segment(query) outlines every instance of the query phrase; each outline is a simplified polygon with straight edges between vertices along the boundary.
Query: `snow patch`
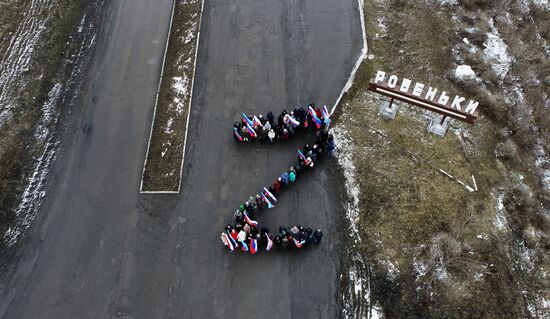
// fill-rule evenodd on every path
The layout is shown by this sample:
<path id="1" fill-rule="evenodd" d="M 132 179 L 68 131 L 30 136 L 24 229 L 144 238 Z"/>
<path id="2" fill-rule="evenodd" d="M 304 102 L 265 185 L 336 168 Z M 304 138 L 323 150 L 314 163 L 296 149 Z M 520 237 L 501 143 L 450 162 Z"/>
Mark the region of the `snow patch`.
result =
<path id="1" fill-rule="evenodd" d="M 189 99 L 190 79 L 185 75 L 182 77 L 173 77 L 173 83 L 172 87 L 177 97 L 175 97 L 173 101 L 176 107 L 176 111 L 180 116 L 184 110 L 185 102 Z"/>
<path id="2" fill-rule="evenodd" d="M 469 65 L 460 65 L 456 68 L 455 73 L 455 77 L 457 77 L 459 79 L 474 79 L 477 77 L 475 73 Z"/>
<path id="3" fill-rule="evenodd" d="M 350 137 L 350 133 L 346 129 L 340 125 L 331 130 L 332 135 L 333 134 L 336 146 L 336 152 L 335 152 L 338 162 L 344 173 L 346 190 L 350 200 L 346 205 L 346 216 L 350 224 L 351 229 L 354 235 L 353 236 L 357 238 L 358 232 L 357 227 L 359 211 L 358 207 L 360 190 L 356 180 L 356 168 L 352 156 L 355 148 L 353 142 Z"/>
<path id="4" fill-rule="evenodd" d="M 495 218 L 493 222 L 494 226 L 499 230 L 504 230 L 508 228 L 507 220 L 506 217 L 504 209 L 504 200 L 505 194 L 504 192 L 500 192 L 496 197 L 496 211 Z"/>
<path id="5" fill-rule="evenodd" d="M 484 52 L 485 56 L 491 66 L 493 70 L 499 77 L 503 77 L 509 70 L 511 65 L 512 60 L 508 52 L 508 47 L 500 36 L 499 31 L 494 27 L 492 19 L 490 22 L 492 28 L 492 32 L 487 34 L 487 39 L 483 46 L 485 47 Z"/>

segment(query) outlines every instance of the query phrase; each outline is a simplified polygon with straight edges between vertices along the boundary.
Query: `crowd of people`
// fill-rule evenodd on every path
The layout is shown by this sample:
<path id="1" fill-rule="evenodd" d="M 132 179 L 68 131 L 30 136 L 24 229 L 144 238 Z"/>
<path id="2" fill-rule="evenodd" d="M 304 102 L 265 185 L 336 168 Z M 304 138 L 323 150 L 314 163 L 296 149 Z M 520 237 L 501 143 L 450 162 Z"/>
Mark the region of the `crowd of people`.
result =
<path id="1" fill-rule="evenodd" d="M 321 109 L 317 108 L 313 103 L 308 105 L 307 110 L 302 107 L 297 107 L 289 113 L 285 108 L 276 119 L 270 110 L 265 117 L 262 115 L 248 115 L 242 112 L 242 119 L 234 123 L 233 128 L 233 136 L 236 142 L 267 141 L 271 144 L 279 140 L 287 140 L 295 134 L 297 130 L 312 128 L 323 131 L 326 131 L 330 123 L 330 114 L 325 106 Z"/>
<path id="2" fill-rule="evenodd" d="M 307 144 L 297 152 L 297 162 L 279 176 L 269 187 L 265 187 L 257 194 L 251 197 L 236 210 L 233 216 L 234 225 L 228 224 L 221 235 L 222 243 L 232 251 L 240 249 L 254 254 L 261 250 L 270 251 L 274 246 L 284 250 L 303 248 L 320 242 L 323 235 L 321 228 L 314 230 L 297 225 L 288 228 L 280 226 L 277 233 L 272 233 L 265 227 L 260 228 L 258 223 L 255 219 L 257 213 L 265 208 L 274 208 L 277 202 L 276 196 L 291 185 L 308 170 L 313 169 L 318 161 L 325 156 L 332 156 L 335 148 L 334 138 L 327 130 L 330 119 L 325 107 L 321 114 L 326 113 L 321 124 L 317 125 L 318 120 L 313 120 L 313 124 L 316 129 L 314 140 L 311 145 Z M 306 128 L 310 125 L 308 115 L 296 110 L 289 114 L 284 110 L 279 117 L 284 128 L 286 124 L 285 116 L 289 115 L 300 123 L 296 128 L 302 127 Z M 267 119 L 261 124 L 257 124 L 257 128 L 263 129 L 274 121 L 270 111 Z M 251 125 L 248 122 L 249 116 L 243 115 L 243 121 L 247 127 Z M 316 113 L 315 105 L 310 104 L 307 108 Z M 251 116 L 253 120 L 262 123 L 261 117 Z M 242 127 L 243 123 L 235 124 L 234 129 Z M 254 130 L 255 126 L 250 128 Z"/>

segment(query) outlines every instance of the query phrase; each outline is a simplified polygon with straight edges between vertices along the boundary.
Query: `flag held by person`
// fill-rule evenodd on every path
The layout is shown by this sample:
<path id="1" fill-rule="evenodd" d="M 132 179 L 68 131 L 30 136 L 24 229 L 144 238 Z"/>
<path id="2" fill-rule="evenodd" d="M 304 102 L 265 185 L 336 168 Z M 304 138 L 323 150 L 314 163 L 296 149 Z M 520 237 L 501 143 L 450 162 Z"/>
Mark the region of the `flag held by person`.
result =
<path id="1" fill-rule="evenodd" d="M 268 206 L 266 207 L 270 208 L 274 208 L 275 207 L 269 200 L 264 193 L 261 193 L 262 197 L 264 201 Z"/>
<path id="2" fill-rule="evenodd" d="M 253 126 L 254 124 L 254 123 L 251 119 L 250 120 L 247 116 L 244 112 L 242 114 L 243 118 L 246 122 L 248 125 Z"/>
<path id="3" fill-rule="evenodd" d="M 250 239 L 250 251 L 253 255 L 254 254 L 258 251 L 257 248 L 258 248 L 257 244 L 257 240 L 255 239 Z"/>
<path id="4" fill-rule="evenodd" d="M 263 127 L 262 123 L 261 122 L 257 117 L 257 116 L 254 115 L 253 119 L 254 123 L 254 125 L 259 125 L 257 126 Z"/>
<path id="5" fill-rule="evenodd" d="M 227 236 L 232 244 L 233 244 L 233 247 L 236 248 L 239 246 L 238 242 L 233 238 L 229 232 L 228 230 L 227 232 Z"/>
<path id="6" fill-rule="evenodd" d="M 277 200 L 273 194 L 267 189 L 264 186 L 264 191 L 267 196 L 269 196 L 269 197 L 273 202 L 277 202 Z"/>
<path id="7" fill-rule="evenodd" d="M 326 125 L 330 124 L 331 120 L 330 119 L 330 113 L 329 113 L 327 108 L 325 104 L 322 112 L 322 113 L 324 121 L 324 122 Z"/>
<path id="8" fill-rule="evenodd" d="M 242 136 L 238 131 L 238 129 L 234 127 L 233 129 L 233 133 L 236 138 L 240 141 L 243 141 L 243 137 Z"/>
<path id="9" fill-rule="evenodd" d="M 307 159 L 305 155 L 299 150 L 298 149 L 298 154 L 301 160 L 305 162 L 307 162 Z"/>
<path id="10" fill-rule="evenodd" d="M 231 251 L 234 251 L 235 248 L 233 244 L 229 238 L 231 237 L 226 234 L 227 233 L 222 233 L 221 235 L 221 239 L 224 245 L 228 247 Z"/>
<path id="11" fill-rule="evenodd" d="M 242 241 L 241 244 L 242 245 L 241 248 L 242 251 L 249 251 L 248 245 L 247 245 L 245 241 Z"/>
<path id="12" fill-rule="evenodd" d="M 299 126 L 300 124 L 300 122 L 292 116 L 289 116 L 289 123 L 295 128 Z"/>
<path id="13" fill-rule="evenodd" d="M 258 222 L 251 219 L 250 218 L 248 215 L 248 214 L 245 210 L 244 213 L 244 218 L 247 223 L 251 226 L 253 227 L 257 227 L 258 226 Z"/>
<path id="14" fill-rule="evenodd" d="M 265 235 L 267 239 L 266 251 L 270 251 L 273 246 L 273 242 L 269 236 L 268 232 L 267 234 L 266 232 Z"/>
<path id="15" fill-rule="evenodd" d="M 308 111 L 316 125 L 316 126 L 318 129 L 320 128 L 322 123 L 320 119 L 318 118 L 316 113 L 314 109 L 310 106 L 309 105 Z"/>
<path id="16" fill-rule="evenodd" d="M 297 248 L 301 248 L 302 246 L 305 242 L 304 240 L 300 241 L 294 238 L 293 239 L 294 243 Z"/>
<path id="17" fill-rule="evenodd" d="M 247 130 L 252 137 L 257 138 L 257 134 L 251 125 L 247 123 Z"/>

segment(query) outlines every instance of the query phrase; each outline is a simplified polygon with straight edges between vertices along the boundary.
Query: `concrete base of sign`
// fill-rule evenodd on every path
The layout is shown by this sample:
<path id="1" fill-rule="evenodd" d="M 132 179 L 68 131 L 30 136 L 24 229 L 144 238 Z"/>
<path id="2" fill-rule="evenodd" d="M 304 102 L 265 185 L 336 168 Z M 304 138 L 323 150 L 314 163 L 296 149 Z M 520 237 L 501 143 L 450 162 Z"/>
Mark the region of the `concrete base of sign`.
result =
<path id="1" fill-rule="evenodd" d="M 427 129 L 430 133 L 443 137 L 445 136 L 448 126 L 448 122 L 446 119 L 442 124 L 441 122 L 441 118 L 439 117 L 434 117 L 432 119 L 428 125 Z"/>
<path id="2" fill-rule="evenodd" d="M 380 107 L 378 115 L 385 118 L 393 120 L 395 117 L 397 113 L 399 107 L 394 102 L 390 107 L 390 102 L 385 100 L 383 100 Z"/>

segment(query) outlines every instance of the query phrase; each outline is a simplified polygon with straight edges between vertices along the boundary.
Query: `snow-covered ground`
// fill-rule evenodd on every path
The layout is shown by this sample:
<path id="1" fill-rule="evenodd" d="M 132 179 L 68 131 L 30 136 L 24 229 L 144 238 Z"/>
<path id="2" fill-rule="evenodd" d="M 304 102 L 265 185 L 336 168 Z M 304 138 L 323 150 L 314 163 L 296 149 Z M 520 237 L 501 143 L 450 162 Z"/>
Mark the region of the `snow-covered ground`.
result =
<path id="1" fill-rule="evenodd" d="M 25 80 L 23 75 L 30 65 L 32 55 L 43 31 L 48 21 L 54 13 L 52 9 L 57 3 L 57 1 L 39 0 L 31 0 L 24 14 L 24 18 L 10 38 L 2 39 L 1 42 L 10 41 L 5 52 L 0 52 L 0 126 L 4 123 L 9 116 L 13 113 L 13 108 L 18 106 L 14 101 L 20 93 L 19 90 L 24 86 Z"/>
<path id="2" fill-rule="evenodd" d="M 83 75 L 90 60 L 92 49 L 96 42 L 96 34 L 98 25 L 97 16 L 103 5 L 103 1 L 99 1 L 91 7 L 91 14 L 83 16 L 73 37 L 78 41 L 78 51 L 74 51 L 70 59 L 66 61 L 56 77 L 57 81 L 50 90 L 47 101 L 41 107 L 41 117 L 34 131 L 35 145 L 42 146 L 40 154 L 34 158 L 34 167 L 21 197 L 21 201 L 15 210 L 16 216 L 16 221 L 1 238 L 8 247 L 15 244 L 24 236 L 25 232 L 35 218 L 43 199 L 47 194 L 45 188 L 51 165 L 56 159 L 59 149 L 60 142 L 56 130 L 59 126 L 60 107 L 62 103 L 73 109 L 79 95 L 79 90 L 84 80 Z M 27 43 L 31 48 L 24 50 L 25 56 L 20 64 L 11 64 L 11 76 L 18 76 L 24 67 L 30 63 L 32 47 L 36 42 L 42 29 L 38 27 L 30 38 L 34 40 L 30 42 L 16 37 L 29 37 L 27 32 L 18 33 L 12 41 L 14 43 Z M 6 77 L 7 84 L 3 86 L 5 93 L 4 97 L 9 99 L 11 86 L 15 82 Z M 69 69 L 71 74 L 66 78 L 64 74 Z M 34 15 L 32 10 L 25 15 Z M 10 111 L 6 111 L 3 115 L 8 115 Z M 8 61 L 12 55 L 8 55 Z"/>

